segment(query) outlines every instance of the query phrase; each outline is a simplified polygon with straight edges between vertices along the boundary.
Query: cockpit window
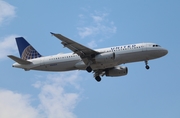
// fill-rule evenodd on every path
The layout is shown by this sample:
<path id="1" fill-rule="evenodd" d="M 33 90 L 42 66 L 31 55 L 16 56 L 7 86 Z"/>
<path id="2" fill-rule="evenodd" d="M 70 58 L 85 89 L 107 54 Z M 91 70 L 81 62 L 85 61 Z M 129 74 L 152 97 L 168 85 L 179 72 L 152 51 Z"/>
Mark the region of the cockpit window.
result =
<path id="1" fill-rule="evenodd" d="M 153 47 L 160 47 L 160 45 L 153 45 Z"/>

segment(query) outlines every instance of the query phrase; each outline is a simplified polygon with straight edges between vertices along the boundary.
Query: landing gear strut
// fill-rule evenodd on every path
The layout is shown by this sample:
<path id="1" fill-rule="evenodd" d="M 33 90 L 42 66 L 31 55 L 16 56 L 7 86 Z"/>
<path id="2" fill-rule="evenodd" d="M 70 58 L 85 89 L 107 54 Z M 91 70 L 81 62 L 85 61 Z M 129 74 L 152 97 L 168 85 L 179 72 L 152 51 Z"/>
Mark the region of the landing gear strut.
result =
<path id="1" fill-rule="evenodd" d="M 86 69 L 88 73 L 89 71 L 89 73 L 92 72 L 92 69 L 89 65 Z"/>
<path id="2" fill-rule="evenodd" d="M 150 67 L 148 65 L 148 61 L 146 59 L 145 64 L 146 66 L 144 67 L 148 70 Z"/>
<path id="3" fill-rule="evenodd" d="M 100 82 L 101 81 L 101 77 L 100 76 L 96 76 L 95 78 L 97 82 Z"/>

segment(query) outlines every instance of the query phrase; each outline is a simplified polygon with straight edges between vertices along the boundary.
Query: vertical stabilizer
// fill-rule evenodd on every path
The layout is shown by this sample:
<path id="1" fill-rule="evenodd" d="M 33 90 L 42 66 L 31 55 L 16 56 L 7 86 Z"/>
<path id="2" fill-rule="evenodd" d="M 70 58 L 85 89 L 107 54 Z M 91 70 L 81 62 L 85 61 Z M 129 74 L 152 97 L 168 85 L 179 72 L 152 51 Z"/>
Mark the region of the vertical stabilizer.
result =
<path id="1" fill-rule="evenodd" d="M 16 41 L 18 48 L 20 56 L 23 60 L 25 60 L 37 58 L 41 57 L 41 54 L 36 51 L 23 37 L 18 37 L 17 36 Z"/>

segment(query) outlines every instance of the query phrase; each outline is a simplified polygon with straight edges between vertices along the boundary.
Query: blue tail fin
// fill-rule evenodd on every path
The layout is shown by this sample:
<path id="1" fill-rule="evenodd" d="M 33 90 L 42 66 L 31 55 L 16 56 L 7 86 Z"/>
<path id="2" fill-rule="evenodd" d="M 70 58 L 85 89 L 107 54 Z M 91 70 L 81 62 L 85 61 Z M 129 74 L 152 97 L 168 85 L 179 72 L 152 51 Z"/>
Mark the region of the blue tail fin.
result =
<path id="1" fill-rule="evenodd" d="M 41 57 L 41 54 L 36 51 L 23 37 L 19 37 L 15 38 L 16 40 L 16 42 L 18 47 L 19 53 L 21 58 L 25 60 L 37 58 Z"/>

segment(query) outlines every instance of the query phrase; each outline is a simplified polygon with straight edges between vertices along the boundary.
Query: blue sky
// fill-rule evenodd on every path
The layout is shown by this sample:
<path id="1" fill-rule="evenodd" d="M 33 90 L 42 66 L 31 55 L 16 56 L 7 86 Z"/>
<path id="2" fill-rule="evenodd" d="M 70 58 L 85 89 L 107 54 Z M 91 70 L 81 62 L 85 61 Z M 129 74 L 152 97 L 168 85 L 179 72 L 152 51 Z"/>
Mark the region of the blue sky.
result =
<path id="1" fill-rule="evenodd" d="M 179 62 L 180 58 L 179 50 L 180 38 L 180 1 L 176 0 L 127 0 L 117 0 L 111 1 L 107 0 L 101 1 L 90 0 L 68 1 L 39 1 L 33 0 L 29 1 L 17 0 L 19 1 L 5 0 L 0 0 L 0 54 L 0 70 L 1 74 L 0 81 L 0 118 L 37 118 L 41 117 L 46 118 L 90 118 L 94 117 L 103 118 L 117 118 L 121 117 L 126 118 L 180 118 L 180 79 L 179 70 L 180 66 Z M 82 44 L 92 48 L 98 48 L 143 42 L 154 42 L 169 50 L 169 52 L 166 56 L 158 59 L 149 61 L 150 70 L 146 70 L 144 62 L 133 63 L 122 65 L 128 67 L 129 71 L 128 76 L 118 77 L 103 77 L 100 83 L 96 82 L 92 74 L 82 71 L 63 72 L 57 73 L 53 72 L 25 71 L 20 69 L 12 68 L 13 61 L 6 56 L 10 54 L 19 56 L 14 38 L 18 36 L 23 36 L 44 56 L 53 54 L 71 52 L 68 48 L 63 48 L 59 40 L 49 34 L 49 32 L 60 33 Z"/>

